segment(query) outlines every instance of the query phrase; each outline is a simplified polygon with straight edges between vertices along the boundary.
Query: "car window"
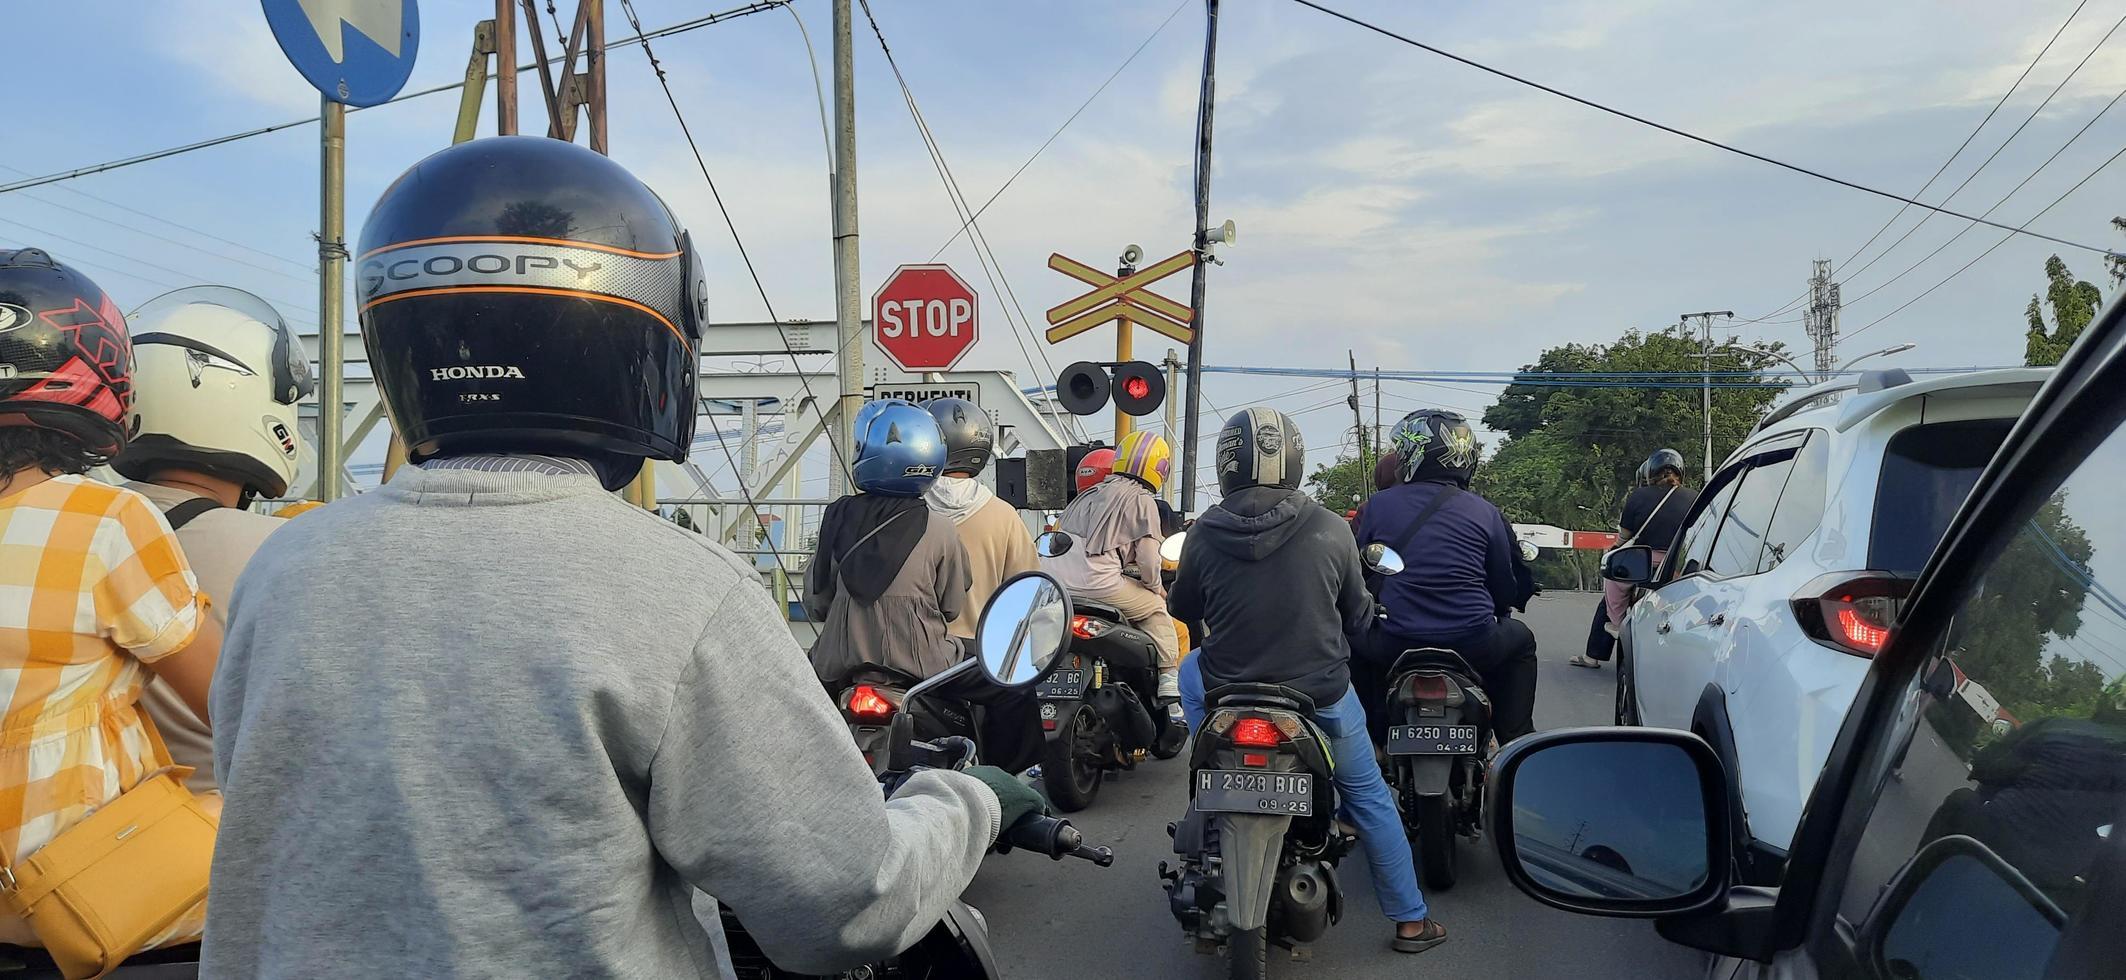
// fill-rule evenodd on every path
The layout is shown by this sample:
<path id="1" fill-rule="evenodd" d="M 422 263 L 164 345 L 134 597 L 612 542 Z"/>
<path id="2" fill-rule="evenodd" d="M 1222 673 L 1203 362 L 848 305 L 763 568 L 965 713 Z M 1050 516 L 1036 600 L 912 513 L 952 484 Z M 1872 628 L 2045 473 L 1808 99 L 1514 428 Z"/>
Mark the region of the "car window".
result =
<path id="1" fill-rule="evenodd" d="M 1783 562 L 1820 524 L 1825 508 L 1826 475 L 1829 459 L 1829 440 L 1816 432 L 1797 454 L 1771 519 L 1756 571 L 1769 571 Z"/>
<path id="2" fill-rule="evenodd" d="M 1721 520 L 1739 484 L 1739 479 L 1729 478 L 1720 486 L 1687 528 L 1680 539 L 1681 562 L 1669 561 L 1666 567 L 1677 570 L 1669 578 L 1693 574 L 1701 569 L 1714 540 L 1713 530 Z"/>
<path id="3" fill-rule="evenodd" d="M 2115 432 L 2021 523 L 1963 601 L 1940 647 L 1908 687 L 1896 768 L 1881 788 L 1850 866 L 1838 912 L 1847 923 L 1891 937 L 1885 965 L 1895 976 L 1944 976 L 1983 961 L 1982 976 L 2042 976 L 2057 934 L 2023 928 L 2011 943 L 1988 926 L 2029 919 L 2022 906 L 2002 899 L 2001 880 L 2036 896 L 2069 922 L 2090 904 L 2095 884 L 2126 874 L 2126 848 L 2117 839 L 2126 813 L 2126 520 L 2116 498 L 2126 480 L 2126 431 Z M 1998 856 L 2005 877 L 1971 875 L 1923 885 L 1934 897 L 1900 906 L 1883 900 L 1886 886 L 1927 846 L 1969 848 L 1972 841 Z M 1904 921 L 1941 905 L 1941 893 L 1960 889 L 1956 916 L 1979 933 Z"/>
<path id="4" fill-rule="evenodd" d="M 1725 516 L 1715 534 L 1714 541 L 1703 568 L 1717 575 L 1750 574 L 1755 572 L 1774 509 L 1793 464 L 1793 454 L 1787 453 L 1767 458 L 1759 457 L 1742 477 Z"/>
<path id="5" fill-rule="evenodd" d="M 2000 446 L 2013 419 L 1981 419 L 1914 425 L 1895 434 L 1886 446 L 1870 535 L 1869 567 L 1910 574 L 1922 569 L 1982 470 Z"/>

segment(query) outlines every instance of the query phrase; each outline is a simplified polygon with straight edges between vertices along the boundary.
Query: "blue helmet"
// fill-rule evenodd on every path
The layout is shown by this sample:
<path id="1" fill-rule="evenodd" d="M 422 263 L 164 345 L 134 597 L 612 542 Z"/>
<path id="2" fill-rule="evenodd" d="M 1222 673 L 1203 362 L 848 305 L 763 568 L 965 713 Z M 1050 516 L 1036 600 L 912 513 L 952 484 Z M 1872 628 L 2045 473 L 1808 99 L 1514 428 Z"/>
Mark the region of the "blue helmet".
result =
<path id="1" fill-rule="evenodd" d="M 857 414 L 855 424 L 853 474 L 857 487 L 864 492 L 914 498 L 923 495 L 939 476 L 946 459 L 946 447 L 938 424 L 930 412 L 904 399 L 885 399 L 867 402 Z"/>

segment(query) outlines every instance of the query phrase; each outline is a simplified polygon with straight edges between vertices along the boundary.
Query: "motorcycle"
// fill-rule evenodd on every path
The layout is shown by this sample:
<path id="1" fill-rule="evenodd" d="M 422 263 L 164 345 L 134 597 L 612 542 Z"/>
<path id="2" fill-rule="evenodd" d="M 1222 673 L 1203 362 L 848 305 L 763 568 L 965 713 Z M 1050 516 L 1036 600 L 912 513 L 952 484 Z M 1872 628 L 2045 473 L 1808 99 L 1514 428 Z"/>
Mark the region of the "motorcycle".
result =
<path id="1" fill-rule="evenodd" d="M 1068 641 L 1071 600 L 1057 582 L 1042 573 L 1029 572 L 1009 580 L 994 594 L 977 623 L 977 655 L 906 689 L 898 704 L 914 705 L 929 697 L 979 683 L 993 690 L 1022 690 L 1041 683 L 1055 670 Z M 846 980 L 993 980 L 1002 976 L 988 940 L 986 921 L 975 908 L 956 901 L 922 940 L 896 956 L 839 974 Z M 917 712 L 903 709 L 884 718 L 884 764 L 878 767 L 887 796 L 907 775 L 924 768 L 962 769 L 977 762 L 980 753 L 973 739 L 955 735 L 919 741 Z M 1115 860 L 1110 848 L 1089 846 L 1067 819 L 1035 814 L 1022 820 L 1000 833 L 996 851 L 1004 854 L 1015 848 L 1048 855 L 1054 861 L 1073 856 L 1107 868 Z M 738 980 L 799 980 L 800 975 L 779 970 L 761 951 L 729 908 L 722 909 L 722 924 Z"/>
<path id="2" fill-rule="evenodd" d="M 1317 706 L 1304 694 L 1279 685 L 1233 684 L 1207 692 L 1204 724 L 1191 758 L 1189 811 L 1169 828 L 1178 865 L 1161 862 L 1159 869 L 1171 910 L 1201 954 L 1225 950 L 1231 978 L 1266 978 L 1270 945 L 1292 947 L 1296 959 L 1343 914 L 1343 895 L 1334 868 L 1358 841 L 1338 828 L 1330 740 L 1313 720 Z"/>
<path id="3" fill-rule="evenodd" d="M 1083 596 L 1073 596 L 1069 650 L 1061 665 L 1035 690 L 1046 744 L 1042 762 L 1043 783 L 1057 809 L 1067 812 L 1082 810 L 1095 800 L 1108 772 L 1134 769 L 1142 754 L 1161 760 L 1177 757 L 1189 739 L 1186 723 L 1173 705 L 1160 705 L 1157 698 L 1158 646 L 1149 635 L 1133 626 L 1117 607 Z M 1036 552 L 1045 558 L 1063 555 L 1076 543 L 1066 532 L 1049 531 L 1036 538 Z M 1178 557 L 1179 535 L 1162 544 L 1162 555 L 1171 548 Z"/>
<path id="4" fill-rule="evenodd" d="M 1387 699 L 1396 723 L 1389 727 L 1384 748 L 1389 760 L 1383 772 L 1397 799 L 1407 834 L 1412 838 L 1424 886 L 1441 892 L 1452 888 L 1458 879 L 1457 838 L 1481 841 L 1484 788 L 1492 738 L 1491 702 L 1483 688 L 1482 675 L 1453 650 L 1432 647 L 1408 649 L 1400 653 L 1388 672 Z M 1362 551 L 1363 563 L 1384 576 L 1402 572 L 1404 560 L 1390 547 L 1376 542 Z M 1533 544 L 1518 542 L 1523 567 L 1532 558 Z"/>

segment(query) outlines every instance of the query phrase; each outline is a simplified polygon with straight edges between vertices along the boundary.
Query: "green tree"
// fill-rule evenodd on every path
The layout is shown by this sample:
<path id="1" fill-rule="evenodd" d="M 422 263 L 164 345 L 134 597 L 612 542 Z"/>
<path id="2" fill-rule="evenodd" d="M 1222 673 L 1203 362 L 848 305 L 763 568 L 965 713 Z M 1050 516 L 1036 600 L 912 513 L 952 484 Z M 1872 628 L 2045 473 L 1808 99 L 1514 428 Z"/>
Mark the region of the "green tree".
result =
<path id="1" fill-rule="evenodd" d="M 2112 254 L 2105 257 L 2107 272 L 2114 289 L 2126 284 L 2126 258 L 2118 254 Z M 2126 217 L 2113 217 L 2111 224 L 2115 231 L 2126 232 Z"/>
<path id="2" fill-rule="evenodd" d="M 1953 658 L 1968 676 L 1980 683 L 2023 725 L 2047 716 L 2070 714 L 2086 716 L 2105 686 L 2104 672 L 2083 658 L 2044 654 L 2053 638 L 2071 642 L 2080 632 L 2093 544 L 2088 534 L 2067 516 L 2064 490 L 2044 504 L 1996 560 L 1958 618 L 1962 626 Z"/>
<path id="3" fill-rule="evenodd" d="M 1309 494 L 1332 512 L 1343 514 L 1357 508 L 1372 486 L 1372 471 L 1375 459 L 1367 436 L 1360 434 L 1360 453 L 1353 455 L 1340 455 L 1334 463 L 1318 466 L 1306 479 L 1306 488 Z"/>
<path id="4" fill-rule="evenodd" d="M 2102 292 L 2091 282 L 2076 279 L 2056 253 L 2045 264 L 2047 287 L 2042 296 L 2034 294 L 2026 308 L 2026 364 L 2030 366 L 2056 365 L 2079 337 L 2083 330 L 2094 318 L 2103 300 Z M 2046 306 L 2050 306 L 2052 324 L 2048 327 L 2044 312 Z M 2115 278 L 2121 273 L 2115 265 L 2111 270 Z"/>

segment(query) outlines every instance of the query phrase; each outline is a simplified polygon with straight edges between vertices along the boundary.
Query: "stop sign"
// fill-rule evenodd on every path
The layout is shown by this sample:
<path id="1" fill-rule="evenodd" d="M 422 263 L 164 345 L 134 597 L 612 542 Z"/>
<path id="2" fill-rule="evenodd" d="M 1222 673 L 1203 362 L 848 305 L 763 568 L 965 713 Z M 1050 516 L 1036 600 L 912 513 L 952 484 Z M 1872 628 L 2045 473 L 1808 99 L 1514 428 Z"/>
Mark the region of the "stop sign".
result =
<path id="1" fill-rule="evenodd" d="M 978 335 L 978 301 L 975 292 L 945 264 L 900 265 L 873 296 L 873 315 L 876 343 L 902 369 L 916 373 L 950 370 L 975 342 Z"/>

